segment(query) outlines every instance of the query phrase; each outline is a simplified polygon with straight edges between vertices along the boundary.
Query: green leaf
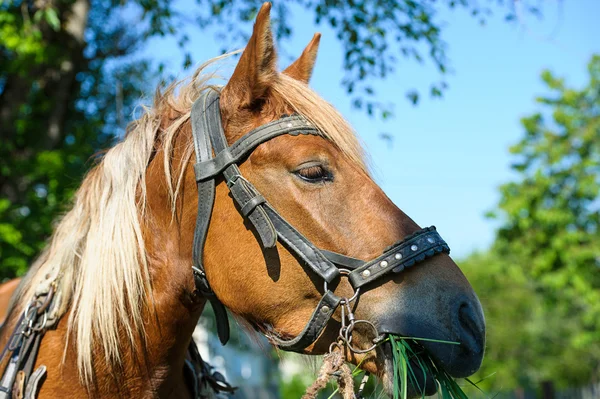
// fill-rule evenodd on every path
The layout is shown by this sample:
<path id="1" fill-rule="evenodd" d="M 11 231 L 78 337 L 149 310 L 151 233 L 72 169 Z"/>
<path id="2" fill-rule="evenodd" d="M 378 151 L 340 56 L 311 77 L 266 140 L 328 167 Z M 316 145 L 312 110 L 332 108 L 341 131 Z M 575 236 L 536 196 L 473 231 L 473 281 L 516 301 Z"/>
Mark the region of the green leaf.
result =
<path id="1" fill-rule="evenodd" d="M 46 21 L 53 30 L 58 31 L 60 28 L 60 22 L 56 9 L 51 7 L 48 7 L 45 11 L 45 19 Z"/>

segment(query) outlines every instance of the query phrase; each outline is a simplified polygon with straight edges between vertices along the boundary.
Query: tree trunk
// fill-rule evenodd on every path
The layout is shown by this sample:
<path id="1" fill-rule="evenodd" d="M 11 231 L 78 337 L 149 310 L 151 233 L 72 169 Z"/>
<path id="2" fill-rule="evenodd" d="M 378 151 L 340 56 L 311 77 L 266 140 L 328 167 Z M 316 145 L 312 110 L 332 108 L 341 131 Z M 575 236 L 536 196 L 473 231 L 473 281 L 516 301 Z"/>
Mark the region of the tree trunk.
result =
<path id="1" fill-rule="evenodd" d="M 84 34 L 87 25 L 90 6 L 89 0 L 78 0 L 67 6 L 62 2 L 54 1 L 61 23 L 61 28 L 57 33 L 43 23 L 39 26 L 46 44 L 61 49 L 58 60 L 50 60 L 46 63 L 31 65 L 29 70 L 4 76 L 5 84 L 0 93 L 0 139 L 5 150 L 9 150 L 11 159 L 26 159 L 39 150 L 50 150 L 58 148 L 62 145 L 65 135 L 65 123 L 68 110 L 77 94 L 78 88 L 76 82 L 76 74 L 85 67 L 83 53 L 85 42 Z M 8 198 L 12 203 L 19 202 L 30 188 L 28 183 L 18 176 L 0 176 L 0 198 Z M 38 131 L 32 131 L 17 137 L 18 120 L 30 120 L 34 119 L 41 121 L 37 124 L 43 128 Z M 35 106 L 35 99 L 45 101 L 46 107 Z M 8 161 L 4 159 L 0 163 Z"/>
<path id="2" fill-rule="evenodd" d="M 55 147 L 58 143 L 64 139 L 64 125 L 66 113 L 73 94 L 73 89 L 76 88 L 75 81 L 76 74 L 81 68 L 83 61 L 84 63 L 83 50 L 85 45 L 84 36 L 85 30 L 87 23 L 90 6 L 89 0 L 77 0 L 65 14 L 67 17 L 65 24 L 65 31 L 68 36 L 70 51 L 70 57 L 62 62 L 59 70 L 54 73 L 55 79 L 54 84 L 49 86 L 52 88 L 51 96 L 53 93 L 53 106 L 50 112 L 48 120 L 48 128 L 46 134 L 47 146 L 51 148 Z"/>

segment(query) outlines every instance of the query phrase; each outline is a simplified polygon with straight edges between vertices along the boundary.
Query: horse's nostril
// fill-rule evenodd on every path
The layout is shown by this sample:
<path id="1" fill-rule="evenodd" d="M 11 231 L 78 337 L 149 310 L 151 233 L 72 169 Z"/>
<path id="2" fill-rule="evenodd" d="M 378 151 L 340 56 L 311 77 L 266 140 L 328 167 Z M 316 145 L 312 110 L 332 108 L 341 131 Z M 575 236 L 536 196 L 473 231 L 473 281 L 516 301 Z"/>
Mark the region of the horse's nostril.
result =
<path id="1" fill-rule="evenodd" d="M 485 329 L 482 318 L 479 311 L 467 302 L 460 304 L 458 312 L 458 319 L 461 345 L 462 345 L 471 352 L 477 354 L 481 353 L 483 350 L 484 329 Z"/>

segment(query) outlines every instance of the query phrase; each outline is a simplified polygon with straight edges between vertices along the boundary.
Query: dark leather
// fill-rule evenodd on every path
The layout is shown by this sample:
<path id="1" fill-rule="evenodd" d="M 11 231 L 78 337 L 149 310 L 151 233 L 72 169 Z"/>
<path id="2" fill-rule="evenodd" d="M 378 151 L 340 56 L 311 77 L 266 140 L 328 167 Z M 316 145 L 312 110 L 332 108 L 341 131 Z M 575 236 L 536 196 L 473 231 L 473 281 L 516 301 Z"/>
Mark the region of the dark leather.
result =
<path id="1" fill-rule="evenodd" d="M 298 133 L 319 135 L 318 130 L 307 123 L 305 119 L 297 115 L 293 115 L 261 126 L 243 136 L 230 147 L 226 148 L 219 147 L 213 142 L 214 148 L 221 148 L 215 158 L 199 163 L 194 166 L 197 179 L 202 180 L 213 179 L 221 174 L 228 166 L 239 163 L 259 145 L 271 139 L 281 135 Z"/>
<path id="2" fill-rule="evenodd" d="M 241 214 L 245 217 L 248 217 L 249 215 L 257 206 L 262 204 L 266 202 L 264 197 L 261 195 L 256 195 L 243 205 L 240 210 Z"/>
<path id="3" fill-rule="evenodd" d="M 380 257 L 367 262 L 334 252 L 319 249 L 290 224 L 273 208 L 250 182 L 244 179 L 237 164 L 241 162 L 262 143 L 284 134 L 309 134 L 320 135 L 319 131 L 299 115 L 287 116 L 254 129 L 229 146 L 222 127 L 219 105 L 219 94 L 213 90 L 206 90 L 192 107 L 192 128 L 197 159 L 194 168 L 198 186 L 198 214 L 193 248 L 194 273 L 197 289 L 209 299 L 215 311 L 218 332 L 222 343 L 228 341 L 229 327 L 225 308 L 211 289 L 204 270 L 202 255 L 214 202 L 216 177 L 222 176 L 240 213 L 251 223 L 259 238 L 263 248 L 274 248 L 278 240 L 309 268 L 327 283 L 331 283 L 341 275 L 339 268 L 352 270 L 348 276 L 352 286 L 357 289 L 393 271 L 398 272 L 440 252 L 449 252 L 449 248 L 436 231 L 434 227 L 422 230 L 385 251 Z M 301 351 L 319 337 L 341 300 L 330 291 L 326 291 L 303 331 L 295 339 L 283 340 L 277 337 L 271 337 L 274 343 L 284 350 Z"/>
<path id="4" fill-rule="evenodd" d="M 299 335 L 294 338 L 289 340 L 284 340 L 272 334 L 269 338 L 280 348 L 288 351 L 301 352 L 305 348 L 318 339 L 328 322 L 340 303 L 341 299 L 333 294 L 331 291 L 326 291 L 314 311 L 304 329 Z"/>
<path id="5" fill-rule="evenodd" d="M 47 370 L 45 365 L 41 365 L 32 373 L 26 386 L 25 392 L 24 399 L 35 399 L 37 396 L 42 384 L 45 380 L 47 374 Z"/>
<path id="6" fill-rule="evenodd" d="M 215 197 L 215 181 L 210 179 L 205 181 L 197 181 L 198 195 L 198 209 L 192 253 L 193 257 L 193 274 L 196 287 L 209 301 L 214 311 L 219 339 L 222 344 L 226 344 L 230 336 L 230 329 L 226 309 L 213 292 L 206 277 L 203 260 L 203 252 Z M 198 163 L 212 159 L 213 153 L 208 132 L 210 128 L 203 112 L 210 107 L 210 102 L 216 102 L 215 97 L 203 96 L 193 104 L 191 115 L 191 120 L 196 158 Z"/>
<path id="7" fill-rule="evenodd" d="M 22 396 L 29 382 L 39 351 L 41 340 L 46 330 L 46 321 L 47 321 L 45 312 L 53 298 L 52 293 L 37 296 L 30 303 L 15 326 L 0 357 L 0 363 L 5 361 L 5 356 L 10 355 L 10 359 L 7 366 L 3 371 L 0 380 L 0 399 L 10 398 L 13 392 L 18 392 Z"/>
<path id="8" fill-rule="evenodd" d="M 292 226 L 277 212 L 271 206 L 267 204 L 266 209 L 269 216 L 276 228 L 279 237 L 288 248 L 297 255 L 318 275 L 324 280 L 330 283 L 336 278 L 340 276 L 339 269 L 324 256 L 319 249 L 315 247 L 312 243 Z"/>
<path id="9" fill-rule="evenodd" d="M 337 266 L 348 269 L 352 270 L 363 266 L 366 262 L 356 258 L 351 257 L 334 252 L 326 250 L 320 249 L 321 253 L 331 262 Z"/>
<path id="10" fill-rule="evenodd" d="M 435 226 L 432 226 L 421 230 L 391 247 L 384 254 L 377 258 L 352 271 L 349 275 L 350 282 L 355 289 L 363 286 L 374 281 L 391 272 L 398 273 L 426 259 L 442 252 L 449 253 L 450 249 L 446 243 L 437 232 Z"/>
<path id="11" fill-rule="evenodd" d="M 217 92 L 210 90 L 205 94 L 209 99 L 209 104 L 204 112 L 204 116 L 210 127 L 208 133 L 216 154 L 220 153 L 228 148 L 228 144 L 226 140 L 222 126 Z M 248 215 L 247 219 L 251 222 L 259 236 L 264 248 L 272 248 L 276 245 L 277 235 L 274 229 L 262 207 L 258 206 Z M 233 164 L 228 166 L 222 171 L 234 199 L 240 208 L 242 207 L 258 193 L 254 192 L 246 185 L 244 180 L 232 182 L 232 180 L 237 179 L 241 174 L 237 165 Z M 248 153 L 260 143 L 246 140 L 252 146 L 245 149 L 241 147 L 241 153 Z M 244 136 L 247 137 L 252 134 L 253 131 Z"/>

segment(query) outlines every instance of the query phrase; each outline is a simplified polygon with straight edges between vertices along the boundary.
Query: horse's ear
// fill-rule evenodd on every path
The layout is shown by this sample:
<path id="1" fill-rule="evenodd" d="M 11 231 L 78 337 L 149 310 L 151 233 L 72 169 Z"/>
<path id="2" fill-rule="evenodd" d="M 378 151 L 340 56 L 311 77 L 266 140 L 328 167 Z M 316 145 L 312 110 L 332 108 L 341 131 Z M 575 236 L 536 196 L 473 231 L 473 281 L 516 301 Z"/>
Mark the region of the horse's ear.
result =
<path id="1" fill-rule="evenodd" d="M 321 35 L 320 33 L 316 33 L 299 58 L 282 72 L 285 74 L 295 79 L 308 83 L 311 77 L 316 59 Z"/>
<path id="2" fill-rule="evenodd" d="M 231 78 L 222 91 L 221 100 L 222 106 L 243 108 L 252 106 L 256 101 L 265 98 L 271 82 L 277 77 L 276 64 L 276 55 L 270 23 L 270 15 L 271 3 L 264 3 L 258 12 L 251 37 L 245 49 L 242 54 Z"/>

